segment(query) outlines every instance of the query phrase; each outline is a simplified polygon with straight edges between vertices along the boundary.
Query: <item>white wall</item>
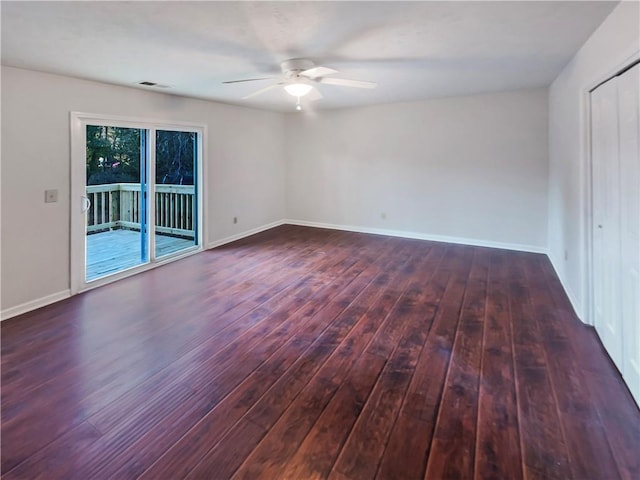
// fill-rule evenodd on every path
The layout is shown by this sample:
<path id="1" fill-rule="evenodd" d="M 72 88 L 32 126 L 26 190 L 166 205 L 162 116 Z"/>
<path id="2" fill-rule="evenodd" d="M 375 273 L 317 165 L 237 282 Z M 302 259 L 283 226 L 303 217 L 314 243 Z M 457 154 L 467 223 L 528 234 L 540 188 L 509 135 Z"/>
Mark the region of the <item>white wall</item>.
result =
<path id="1" fill-rule="evenodd" d="M 588 211 L 587 205 L 588 137 L 586 91 L 608 75 L 615 73 L 615 69 L 637 54 L 640 44 L 640 2 L 622 2 L 593 34 L 553 83 L 549 95 L 549 145 L 550 153 L 549 196 L 549 246 L 550 256 L 580 318 L 586 321 L 587 277 L 587 233 L 586 226 Z"/>
<path id="2" fill-rule="evenodd" d="M 488 244 L 499 244 L 532 250 L 549 248 L 556 268 L 580 315 L 586 294 L 585 271 L 586 262 L 585 203 L 586 154 L 584 90 L 635 53 L 640 39 L 638 2 L 622 2 L 592 36 L 549 89 L 547 114 L 547 90 L 530 90 L 324 112 L 316 116 L 294 114 L 284 115 L 18 69 L 2 66 L 2 310 L 69 289 L 69 112 L 76 111 L 208 124 L 208 241 L 213 242 L 284 218 Z M 43 191 L 58 187 L 61 196 L 57 204 L 44 204 Z M 239 216 L 239 225 L 232 225 L 232 216 Z"/>
<path id="3" fill-rule="evenodd" d="M 477 244 L 498 245 L 531 250 L 545 250 L 547 240 L 548 98 L 546 89 L 537 89 L 322 112 L 318 115 L 288 114 L 286 119 L 287 145 L 287 216 L 291 220 L 354 227 L 366 230 L 384 229 L 421 238 L 439 238 Z"/>
<path id="4" fill-rule="evenodd" d="M 208 124 L 206 188 L 209 192 L 206 223 L 209 243 L 281 220 L 285 214 L 283 118 L 280 114 L 75 79 L 2 66 L 2 240 L 2 311 L 69 290 L 70 240 L 70 151 L 69 112 L 74 111 Z M 44 189 L 59 189 L 59 202 L 52 204 L 44 204 Z M 234 216 L 239 218 L 239 224 L 231 223 Z"/>

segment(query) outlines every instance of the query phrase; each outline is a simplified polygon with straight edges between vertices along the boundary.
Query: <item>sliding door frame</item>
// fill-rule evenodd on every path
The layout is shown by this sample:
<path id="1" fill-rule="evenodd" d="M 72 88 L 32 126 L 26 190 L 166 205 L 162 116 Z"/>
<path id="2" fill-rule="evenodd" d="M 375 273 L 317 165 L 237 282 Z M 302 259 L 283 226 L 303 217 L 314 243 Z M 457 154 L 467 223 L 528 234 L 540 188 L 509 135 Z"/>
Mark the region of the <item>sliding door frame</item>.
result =
<path id="1" fill-rule="evenodd" d="M 70 210 L 70 289 L 72 295 L 133 275 L 202 251 L 207 244 L 205 218 L 206 220 L 207 193 L 204 187 L 206 175 L 206 154 L 207 126 L 203 124 L 118 116 L 76 112 L 70 112 L 70 139 L 71 151 L 70 174 L 71 187 Z M 146 147 L 146 156 L 148 160 L 147 179 L 147 209 L 149 262 L 126 270 L 99 278 L 88 283 L 85 276 L 86 268 L 86 217 L 82 207 L 86 184 L 86 125 L 102 125 L 140 129 L 148 132 Z M 157 130 L 195 132 L 197 140 L 195 165 L 196 213 L 196 236 L 198 244 L 190 248 L 168 255 L 156 259 L 155 242 L 155 208 L 148 208 L 151 204 L 155 204 L 155 153 L 156 134 Z"/>

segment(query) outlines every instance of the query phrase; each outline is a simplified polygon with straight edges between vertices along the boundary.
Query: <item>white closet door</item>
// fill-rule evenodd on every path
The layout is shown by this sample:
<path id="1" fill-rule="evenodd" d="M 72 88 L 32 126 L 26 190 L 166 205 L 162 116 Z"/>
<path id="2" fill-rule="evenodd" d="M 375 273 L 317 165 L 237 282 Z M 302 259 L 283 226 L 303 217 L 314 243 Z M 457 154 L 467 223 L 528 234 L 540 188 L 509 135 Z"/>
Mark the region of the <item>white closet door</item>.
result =
<path id="1" fill-rule="evenodd" d="M 622 361 L 623 356 L 622 327 L 620 311 L 619 283 L 620 275 L 620 236 L 619 207 L 620 180 L 619 171 L 617 83 L 614 79 L 602 85 L 592 92 L 592 121 L 593 229 L 593 248 L 594 316 L 595 326 L 606 349 L 621 372 L 623 368 Z"/>
<path id="2" fill-rule="evenodd" d="M 622 372 L 628 385 L 640 405 L 640 117 L 640 63 L 617 78 L 618 96 L 620 179 L 620 187 L 621 268 L 621 315 L 623 330 L 623 349 Z"/>

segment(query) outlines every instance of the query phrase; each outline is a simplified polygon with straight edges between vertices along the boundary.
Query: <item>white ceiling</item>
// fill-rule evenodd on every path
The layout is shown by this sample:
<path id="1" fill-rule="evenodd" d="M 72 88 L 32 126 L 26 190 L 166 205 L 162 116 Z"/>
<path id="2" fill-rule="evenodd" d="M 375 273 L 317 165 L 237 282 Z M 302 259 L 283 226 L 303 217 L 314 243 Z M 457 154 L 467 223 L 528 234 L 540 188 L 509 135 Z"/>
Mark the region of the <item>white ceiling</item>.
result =
<path id="1" fill-rule="evenodd" d="M 294 99 L 279 89 L 245 101 L 241 97 L 268 84 L 268 81 L 223 85 L 223 81 L 279 74 L 279 62 L 294 57 L 307 57 L 319 64 L 340 70 L 338 77 L 376 81 L 380 85 L 373 91 L 325 85 L 318 86 L 325 98 L 313 104 L 314 109 L 335 108 L 508 90 L 549 85 L 581 45 L 613 9 L 617 2 L 576 1 L 564 2 L 475 2 L 50 2 L 2 2 L 2 64 L 129 86 L 145 80 L 172 86 L 165 92 L 279 111 L 293 111 Z"/>

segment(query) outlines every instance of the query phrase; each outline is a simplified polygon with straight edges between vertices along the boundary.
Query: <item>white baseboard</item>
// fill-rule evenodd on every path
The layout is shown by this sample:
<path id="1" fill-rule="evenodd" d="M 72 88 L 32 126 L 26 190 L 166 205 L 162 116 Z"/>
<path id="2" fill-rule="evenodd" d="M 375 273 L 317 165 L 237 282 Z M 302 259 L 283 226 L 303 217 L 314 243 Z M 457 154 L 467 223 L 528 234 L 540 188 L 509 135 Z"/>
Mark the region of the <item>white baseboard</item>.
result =
<path id="1" fill-rule="evenodd" d="M 12 307 L 5 309 L 0 312 L 0 321 L 2 321 L 48 305 L 65 299 L 70 297 L 71 293 L 69 289 L 53 294 Z"/>
<path id="2" fill-rule="evenodd" d="M 568 286 L 561 269 L 558 268 L 559 262 L 554 257 L 551 253 L 546 253 L 558 278 L 571 304 L 576 315 L 583 323 L 588 324 L 585 319 L 584 312 L 582 308 L 582 304 L 578 302 L 572 290 Z"/>
<path id="3" fill-rule="evenodd" d="M 69 289 L 56 293 L 15 306 L 5 309 L 0 312 L 0 321 L 2 321 L 62 300 L 71 297 L 71 290 Z M 209 249 L 238 240 L 243 238 L 284 224 L 285 222 L 281 220 L 246 231 L 226 238 L 209 243 L 206 248 Z"/>
<path id="4" fill-rule="evenodd" d="M 210 249 L 230 243 L 241 239 L 287 223 L 287 222 L 283 220 L 278 221 L 274 222 L 249 230 L 218 240 L 208 243 L 206 249 Z"/>
<path id="5" fill-rule="evenodd" d="M 469 238 L 453 237 L 414 232 L 363 227 L 344 225 L 330 224 L 287 219 L 283 223 L 287 224 L 312 227 L 347 231 L 407 238 L 457 244 L 510 250 L 537 253 L 547 254 L 547 248 L 521 244 L 515 244 L 473 239 Z"/>
<path id="6" fill-rule="evenodd" d="M 472 239 L 468 238 L 452 237 L 412 232 L 372 228 L 320 223 L 288 219 L 283 222 L 287 224 L 320 228 L 375 234 L 432 241 L 484 247 L 544 254 L 548 257 L 572 306 L 577 317 L 586 324 L 581 303 L 576 298 L 557 266 L 558 264 L 546 248 L 521 244 L 514 244 Z"/>
<path id="7" fill-rule="evenodd" d="M 468 238 L 452 237 L 413 232 L 332 224 L 287 219 L 274 222 L 208 243 L 205 249 L 210 249 L 239 240 L 284 224 L 355 232 L 407 238 L 465 245 L 547 254 L 563 286 L 578 317 L 582 319 L 582 311 L 579 304 L 561 276 L 554 260 L 545 248 L 530 245 L 506 243 L 472 239 Z M 71 296 L 70 290 L 66 290 L 53 294 L 0 311 L 0 320 L 4 320 L 67 298 Z"/>

